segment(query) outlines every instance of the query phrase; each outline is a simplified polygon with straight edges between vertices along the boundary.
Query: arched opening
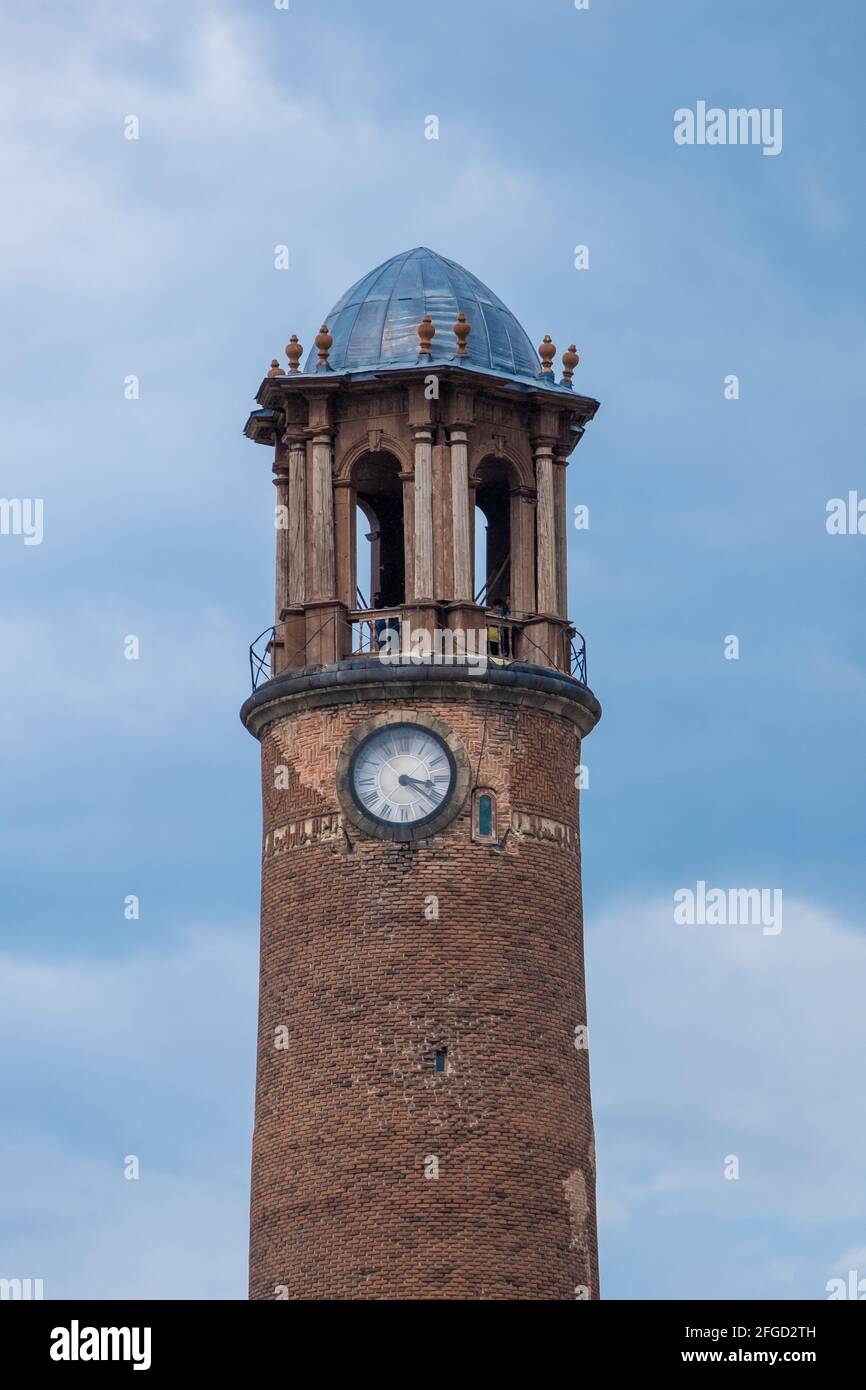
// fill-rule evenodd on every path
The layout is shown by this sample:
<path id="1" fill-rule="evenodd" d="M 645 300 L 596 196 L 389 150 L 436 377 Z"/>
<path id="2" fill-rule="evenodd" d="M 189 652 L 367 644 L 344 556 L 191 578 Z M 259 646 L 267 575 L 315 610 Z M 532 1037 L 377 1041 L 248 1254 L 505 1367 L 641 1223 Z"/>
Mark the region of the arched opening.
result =
<path id="1" fill-rule="evenodd" d="M 367 608 L 396 608 L 405 602 L 405 577 L 403 495 L 399 463 L 390 453 L 367 454 L 354 466 L 353 480 L 358 511 L 357 542 L 357 571 L 356 580 L 359 606 Z"/>
<path id="2" fill-rule="evenodd" d="M 481 514 L 482 525 L 476 526 L 476 601 L 485 607 L 512 610 L 511 561 L 511 514 L 510 483 L 508 465 L 501 459 L 487 459 L 478 469 L 478 483 L 476 491 L 476 508 Z"/>
<path id="3" fill-rule="evenodd" d="M 478 788 L 473 792 L 472 807 L 472 838 L 483 843 L 497 843 L 497 815 L 496 796 L 492 789 L 486 788 Z"/>

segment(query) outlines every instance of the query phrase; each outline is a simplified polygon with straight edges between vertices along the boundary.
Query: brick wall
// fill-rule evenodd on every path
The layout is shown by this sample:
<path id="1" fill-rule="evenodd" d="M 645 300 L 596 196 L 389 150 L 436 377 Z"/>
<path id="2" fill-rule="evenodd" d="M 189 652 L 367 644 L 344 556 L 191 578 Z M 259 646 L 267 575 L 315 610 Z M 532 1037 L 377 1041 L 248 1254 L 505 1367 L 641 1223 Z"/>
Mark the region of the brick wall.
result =
<path id="1" fill-rule="evenodd" d="M 573 780 L 580 749 L 573 724 L 530 705 L 413 700 L 411 710 L 443 719 L 463 740 L 478 784 L 497 790 L 499 846 L 472 842 L 469 797 L 461 814 L 431 840 L 405 846 L 365 838 L 341 818 L 334 774 L 341 743 L 358 722 L 395 706 L 372 702 L 296 713 L 271 725 L 262 736 L 265 850 L 263 865 L 260 1014 L 252 1195 L 250 1296 L 256 1298 L 572 1299 L 598 1296 L 593 1143 L 587 1052 L 575 1048 L 575 1026 L 585 1022 L 577 792 Z M 446 1071 L 434 1070 L 437 1049 L 447 1049 Z"/>

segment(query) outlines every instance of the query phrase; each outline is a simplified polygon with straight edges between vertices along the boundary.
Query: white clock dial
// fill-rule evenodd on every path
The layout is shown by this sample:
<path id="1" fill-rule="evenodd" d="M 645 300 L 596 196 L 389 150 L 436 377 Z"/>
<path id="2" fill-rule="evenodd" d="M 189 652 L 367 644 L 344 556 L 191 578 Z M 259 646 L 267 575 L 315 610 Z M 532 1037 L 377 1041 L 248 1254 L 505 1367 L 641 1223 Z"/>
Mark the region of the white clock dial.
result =
<path id="1" fill-rule="evenodd" d="M 453 756 L 445 743 L 437 734 L 418 724 L 394 724 L 378 729 L 366 738 L 354 755 L 350 775 L 353 795 L 362 812 L 383 824 L 416 825 L 437 815 L 449 798 L 455 782 L 455 766 Z"/>

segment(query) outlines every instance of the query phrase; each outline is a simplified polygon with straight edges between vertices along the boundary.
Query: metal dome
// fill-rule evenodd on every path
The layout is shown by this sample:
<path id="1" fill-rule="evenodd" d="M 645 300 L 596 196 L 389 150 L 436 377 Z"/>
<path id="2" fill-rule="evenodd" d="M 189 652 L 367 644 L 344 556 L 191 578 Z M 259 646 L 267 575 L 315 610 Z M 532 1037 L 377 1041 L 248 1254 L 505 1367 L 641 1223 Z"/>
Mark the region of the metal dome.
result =
<path id="1" fill-rule="evenodd" d="M 465 365 L 543 385 L 539 358 L 526 332 L 508 308 L 480 280 L 461 266 L 427 248 L 419 247 L 394 256 L 364 276 L 342 296 L 325 320 L 334 341 L 329 354 L 330 369 L 336 372 L 361 372 L 456 360 Z M 429 313 L 436 330 L 432 345 L 432 357 L 419 359 L 418 323 Z M 461 310 L 471 326 L 467 356 L 457 358 L 453 324 Z M 311 350 L 305 362 L 304 373 L 316 372 L 316 353 Z"/>

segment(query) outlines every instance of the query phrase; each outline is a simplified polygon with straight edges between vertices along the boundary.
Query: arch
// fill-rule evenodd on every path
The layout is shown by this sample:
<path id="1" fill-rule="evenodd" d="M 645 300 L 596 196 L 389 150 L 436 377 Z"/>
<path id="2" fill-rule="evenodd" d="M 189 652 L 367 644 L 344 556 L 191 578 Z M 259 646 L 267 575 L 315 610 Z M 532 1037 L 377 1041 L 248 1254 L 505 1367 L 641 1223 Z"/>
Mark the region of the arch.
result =
<path id="1" fill-rule="evenodd" d="M 365 575 L 356 574 L 355 593 L 360 587 L 369 607 L 396 608 L 405 602 L 405 566 L 402 470 L 399 459 L 387 450 L 370 451 L 365 449 L 352 463 L 350 476 L 356 504 L 370 529 L 361 533 L 369 543 L 369 551 L 364 551 L 359 542 L 358 551 L 367 557 L 370 572 Z"/>
<path id="2" fill-rule="evenodd" d="M 386 433 L 377 431 L 376 447 L 372 449 L 369 434 L 357 442 L 343 453 L 335 467 L 335 477 L 350 480 L 358 463 L 369 455 L 381 453 L 389 454 L 397 460 L 403 472 L 413 471 L 414 458 L 412 453 L 401 441 Z"/>
<path id="3" fill-rule="evenodd" d="M 487 463 L 492 460 L 499 460 L 508 470 L 512 487 L 535 487 L 535 473 L 533 456 L 529 449 L 520 450 L 513 447 L 504 437 L 500 436 L 493 440 L 488 438 L 477 445 L 472 451 L 470 459 L 470 473 L 477 473 Z"/>
<path id="4" fill-rule="evenodd" d="M 513 466 L 509 460 L 489 455 L 476 469 L 475 505 L 484 517 L 486 536 L 480 539 L 478 550 L 481 569 L 476 575 L 476 601 L 484 606 L 512 610 L 512 491 L 515 483 Z"/>

